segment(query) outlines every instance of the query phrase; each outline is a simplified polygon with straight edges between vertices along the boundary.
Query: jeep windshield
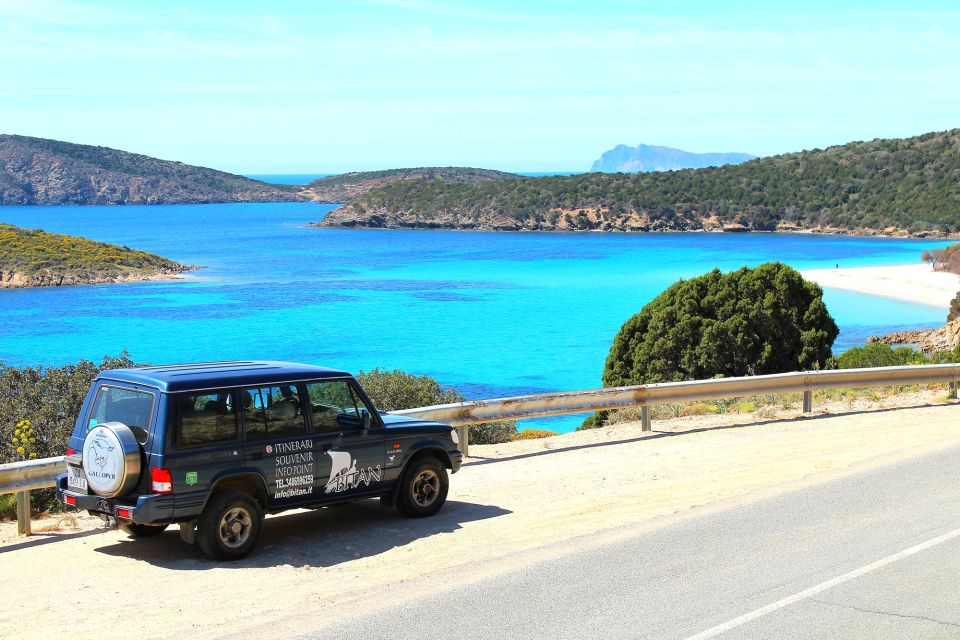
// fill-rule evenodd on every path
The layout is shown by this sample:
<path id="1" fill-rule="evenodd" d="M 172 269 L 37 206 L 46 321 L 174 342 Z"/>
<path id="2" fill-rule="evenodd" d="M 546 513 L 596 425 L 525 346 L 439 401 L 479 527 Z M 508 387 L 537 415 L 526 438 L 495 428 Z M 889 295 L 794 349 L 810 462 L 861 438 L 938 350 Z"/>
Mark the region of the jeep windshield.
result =
<path id="1" fill-rule="evenodd" d="M 119 422 L 124 424 L 132 430 L 141 444 L 145 443 L 150 426 L 155 396 L 150 393 L 131 389 L 108 386 L 102 386 L 99 391 L 88 418 L 87 430 L 106 422 Z"/>

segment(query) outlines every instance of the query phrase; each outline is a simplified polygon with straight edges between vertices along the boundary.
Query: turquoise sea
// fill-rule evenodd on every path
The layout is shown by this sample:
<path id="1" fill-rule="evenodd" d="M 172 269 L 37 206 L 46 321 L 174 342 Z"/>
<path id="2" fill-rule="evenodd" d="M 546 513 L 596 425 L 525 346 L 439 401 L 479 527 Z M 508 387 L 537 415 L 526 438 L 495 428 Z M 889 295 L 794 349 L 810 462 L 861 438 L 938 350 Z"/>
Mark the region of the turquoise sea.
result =
<path id="1" fill-rule="evenodd" d="M 628 317 L 678 278 L 696 276 L 716 266 L 726 270 L 778 259 L 800 269 L 915 263 L 923 249 L 950 244 L 942 242 L 778 234 L 566 234 L 307 229 L 303 224 L 321 219 L 333 206 L 305 203 L 274 204 L 81 207 L 3 207 L 0 220 L 17 225 L 82 236 L 154 252 L 182 262 L 207 266 L 184 281 L 0 291 L 0 361 L 15 365 L 60 364 L 129 350 L 135 359 L 152 363 L 256 358 L 296 360 L 354 371 L 379 367 L 432 375 L 472 399 L 599 386 L 603 362 L 613 335 Z M 946 311 L 877 297 L 826 290 L 826 304 L 842 329 L 835 351 L 861 344 L 871 334 L 938 325 Z M 570 430 L 580 419 L 564 417 L 539 426 Z"/>

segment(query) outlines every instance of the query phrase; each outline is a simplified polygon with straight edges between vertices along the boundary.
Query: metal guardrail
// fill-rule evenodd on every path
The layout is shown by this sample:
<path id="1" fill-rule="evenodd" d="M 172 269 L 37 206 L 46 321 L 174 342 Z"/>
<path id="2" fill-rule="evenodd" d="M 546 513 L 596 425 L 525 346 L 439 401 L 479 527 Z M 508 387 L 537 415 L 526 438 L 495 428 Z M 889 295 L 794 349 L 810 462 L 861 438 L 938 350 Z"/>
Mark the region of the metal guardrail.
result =
<path id="1" fill-rule="evenodd" d="M 960 364 L 939 365 L 905 366 L 787 373 L 766 375 L 663 383 L 562 392 L 456 403 L 396 411 L 391 413 L 440 421 L 465 431 L 467 426 L 491 421 L 524 419 L 641 406 L 643 429 L 650 430 L 649 405 L 762 394 L 774 395 L 800 391 L 804 392 L 803 412 L 812 411 L 812 391 L 819 389 L 947 382 L 954 388 L 960 376 Z"/>
<path id="2" fill-rule="evenodd" d="M 0 494 L 17 493 L 16 513 L 18 526 L 18 533 L 22 535 L 30 535 L 30 490 L 44 488 L 53 486 L 57 475 L 66 471 L 65 458 L 61 456 L 0 465 Z"/>
<path id="3" fill-rule="evenodd" d="M 643 431 L 651 430 L 649 407 L 655 404 L 684 402 L 717 398 L 768 394 L 773 395 L 803 391 L 803 413 L 812 412 L 812 390 L 833 388 L 848 388 L 943 382 L 950 383 L 952 396 L 956 397 L 960 368 L 959 364 L 943 364 L 803 372 L 652 384 L 550 393 L 439 405 L 396 411 L 390 413 L 439 421 L 457 427 L 462 451 L 467 456 L 469 448 L 468 425 L 497 421 L 507 421 L 640 406 Z M 55 457 L 0 465 L 0 494 L 18 493 L 18 531 L 29 536 L 29 490 L 53 486 L 56 475 L 65 471 L 64 457 Z"/>

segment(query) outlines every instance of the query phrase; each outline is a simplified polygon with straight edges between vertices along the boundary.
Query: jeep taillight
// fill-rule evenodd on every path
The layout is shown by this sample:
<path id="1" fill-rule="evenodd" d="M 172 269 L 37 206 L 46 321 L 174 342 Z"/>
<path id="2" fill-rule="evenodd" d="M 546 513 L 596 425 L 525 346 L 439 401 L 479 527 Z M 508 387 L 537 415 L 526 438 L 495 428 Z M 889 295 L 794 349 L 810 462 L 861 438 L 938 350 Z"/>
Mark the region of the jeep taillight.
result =
<path id="1" fill-rule="evenodd" d="M 151 474 L 152 492 L 156 494 L 172 493 L 172 475 L 169 469 L 153 467 L 151 470 Z"/>
<path id="2" fill-rule="evenodd" d="M 68 456 L 75 455 L 76 451 L 72 447 L 68 447 L 66 451 L 66 455 Z"/>

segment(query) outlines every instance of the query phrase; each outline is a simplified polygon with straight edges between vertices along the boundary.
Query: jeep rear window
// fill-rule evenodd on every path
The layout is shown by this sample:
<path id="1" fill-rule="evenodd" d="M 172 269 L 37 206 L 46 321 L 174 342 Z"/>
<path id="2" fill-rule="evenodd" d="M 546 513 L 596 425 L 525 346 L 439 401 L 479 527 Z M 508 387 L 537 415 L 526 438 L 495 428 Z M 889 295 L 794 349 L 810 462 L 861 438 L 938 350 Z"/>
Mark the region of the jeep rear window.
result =
<path id="1" fill-rule="evenodd" d="M 154 394 L 130 389 L 107 386 L 102 386 L 98 392 L 88 419 L 88 430 L 99 424 L 107 422 L 120 422 L 131 428 L 140 443 L 144 444 L 149 431 L 153 410 Z"/>

